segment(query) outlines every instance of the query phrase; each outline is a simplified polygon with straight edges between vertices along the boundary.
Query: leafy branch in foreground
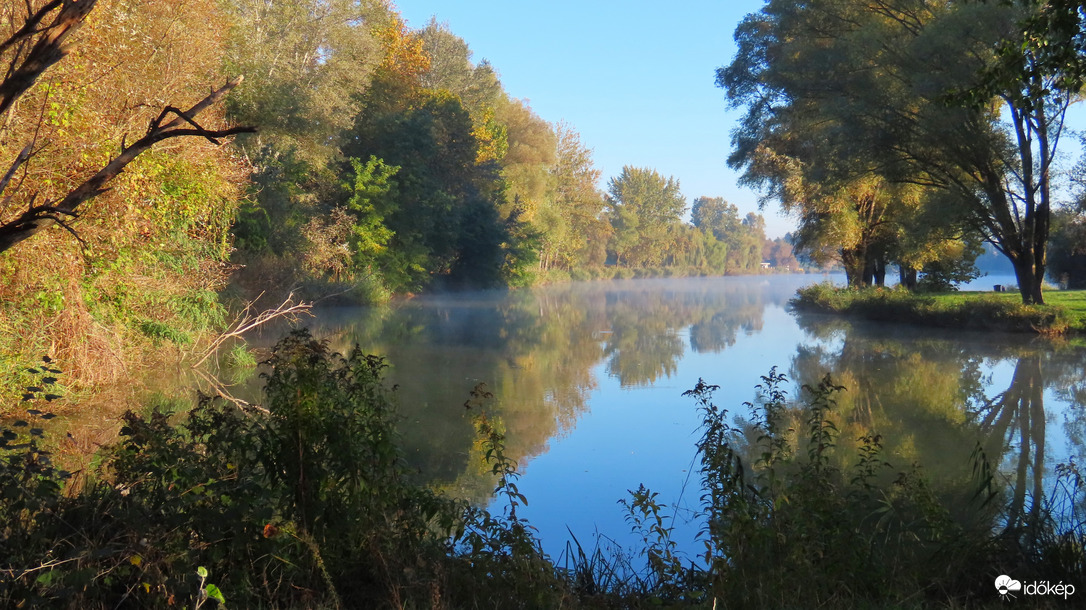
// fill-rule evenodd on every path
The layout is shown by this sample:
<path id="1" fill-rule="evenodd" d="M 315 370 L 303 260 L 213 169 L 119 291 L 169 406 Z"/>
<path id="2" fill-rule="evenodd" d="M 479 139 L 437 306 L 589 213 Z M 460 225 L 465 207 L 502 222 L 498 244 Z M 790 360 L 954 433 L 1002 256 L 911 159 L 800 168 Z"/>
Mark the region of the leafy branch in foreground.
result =
<path id="1" fill-rule="evenodd" d="M 196 122 L 196 116 L 217 103 L 242 82 L 243 76 L 236 76 L 185 111 L 167 104 L 156 118 L 151 119 L 144 135 L 128 146 L 122 138 L 121 151 L 94 174 L 59 199 L 36 203 L 38 193 L 24 194 L 25 211 L 0 223 L 0 252 L 7 250 L 18 243 L 55 224 L 75 233 L 67 223 L 79 217 L 78 206 L 108 190 L 107 185 L 141 154 L 160 142 L 177 137 L 194 136 L 205 138 L 214 144 L 219 144 L 218 139 L 238 134 L 256 132 L 256 127 L 244 126 L 209 129 Z M 8 65 L 0 85 L 0 119 L 4 116 L 44 73 L 66 56 L 71 50 L 70 36 L 78 31 L 96 5 L 96 0 L 53 0 L 34 9 L 29 1 L 21 24 L 0 46 L 0 60 Z M 0 183 L 0 194 L 4 193 L 16 172 L 32 158 L 37 139 L 36 133 L 34 138 L 16 157 Z M 14 195 L 9 193 L 4 199 L 5 206 Z M 0 127 L 1 134 L 8 125 L 4 122 Z M 17 10 L 13 7 L 9 18 L 14 17 Z M 10 24 L 15 27 L 16 17 Z"/>

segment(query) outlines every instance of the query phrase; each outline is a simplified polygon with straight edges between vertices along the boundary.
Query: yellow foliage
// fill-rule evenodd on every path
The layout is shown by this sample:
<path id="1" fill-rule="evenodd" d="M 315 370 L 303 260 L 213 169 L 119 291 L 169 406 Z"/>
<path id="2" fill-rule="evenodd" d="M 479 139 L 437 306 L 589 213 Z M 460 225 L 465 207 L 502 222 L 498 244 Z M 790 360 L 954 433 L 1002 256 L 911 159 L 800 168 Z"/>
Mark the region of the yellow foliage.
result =
<path id="1" fill-rule="evenodd" d="M 48 353 L 59 360 L 71 386 L 108 382 L 121 377 L 143 354 L 133 347 L 144 342 L 132 326 L 138 319 L 169 319 L 168 299 L 218 287 L 223 279 L 222 262 L 230 251 L 228 230 L 247 177 L 247 167 L 226 149 L 197 138 L 173 139 L 137 159 L 110 186 L 110 190 L 80 207 L 80 217 L 69 224 L 74 234 L 56 226 L 0 254 L 0 357 L 15 359 Z M 71 53 L 52 68 L 6 113 L 0 126 L 0 164 L 6 168 L 26 144 L 34 142 L 33 155 L 6 190 L 0 220 L 8 220 L 30 205 L 55 201 L 98 171 L 127 143 L 138 139 L 167 105 L 185 110 L 227 79 L 220 71 L 226 25 L 217 0 L 99 0 L 83 27 L 70 39 Z M 200 123 L 211 130 L 223 126 L 222 108 L 213 108 L 200 115 Z M 25 15 L 22 4 L 10 2 L 9 14 Z"/>
<path id="2" fill-rule="evenodd" d="M 379 68 L 386 76 L 391 76 L 403 82 L 417 83 L 420 76 L 429 69 L 431 60 L 424 50 L 421 38 L 411 32 L 405 23 L 398 15 L 394 15 L 392 21 L 387 25 L 375 29 L 374 35 L 379 41 L 384 52 L 384 57 Z"/>

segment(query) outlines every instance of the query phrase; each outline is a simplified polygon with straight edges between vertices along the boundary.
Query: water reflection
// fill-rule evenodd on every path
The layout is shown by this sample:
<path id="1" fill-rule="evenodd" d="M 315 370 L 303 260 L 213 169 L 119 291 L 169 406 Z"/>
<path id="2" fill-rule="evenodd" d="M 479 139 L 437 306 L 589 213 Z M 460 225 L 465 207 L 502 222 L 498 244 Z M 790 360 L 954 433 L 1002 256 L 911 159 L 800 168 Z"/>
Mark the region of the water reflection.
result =
<path id="1" fill-rule="evenodd" d="M 320 310 L 314 330 L 342 352 L 356 343 L 391 362 L 389 381 L 396 385 L 408 458 L 423 476 L 482 503 L 494 488 L 475 443 L 470 411 L 463 406 L 472 388 L 482 381 L 495 396 L 487 409 L 500 420 L 507 433 L 507 452 L 527 470 L 520 486 L 532 502 L 526 515 L 547 536 L 565 541 L 567 523 L 585 541 L 596 527 L 612 536 L 627 530 L 615 502 L 642 481 L 660 492 L 664 502 L 680 496 L 690 465 L 698 420 L 693 404 L 679 397 L 701 377 L 726 389 L 717 398 L 736 414 L 771 365 L 781 366 L 798 385 L 817 383 L 827 372 L 848 389 L 839 399 L 842 443 L 850 443 L 872 429 L 882 434 L 889 458 L 902 469 L 919 462 L 945 495 L 966 494 L 971 480 L 970 457 L 978 443 L 1011 485 L 1012 520 L 1030 513 L 1030 499 L 1043 490 L 1055 463 L 1080 454 L 1086 433 L 1084 355 L 1081 349 L 1011 336 L 922 331 L 915 328 L 856 324 L 818 316 L 791 316 L 782 309 L 798 287 L 822 277 L 775 277 L 621 281 L 575 284 L 511 293 L 477 293 L 416 299 L 376 309 L 341 308 Z M 679 502 L 696 506 L 696 497 Z"/>
<path id="2" fill-rule="evenodd" d="M 463 492 L 477 498 L 488 495 L 490 483 L 475 480 L 476 465 L 469 464 L 474 433 L 463 404 L 473 386 L 482 381 L 495 396 L 493 405 L 506 427 L 510 452 L 522 461 L 545 452 L 550 439 L 563 437 L 589 408 L 588 397 L 598 386 L 596 366 L 605 362 L 605 374 L 627 388 L 646 387 L 674 375 L 686 352 L 718 352 L 734 344 L 738 336 L 760 331 L 766 304 L 781 305 L 793 294 L 798 281 L 770 284 L 762 278 L 734 278 L 730 280 L 658 280 L 572 284 L 529 291 L 480 293 L 414 299 L 389 308 L 325 308 L 318 312 L 315 333 L 331 340 L 333 349 L 343 351 L 358 343 L 366 351 L 384 355 L 391 364 L 390 381 L 397 385 L 406 447 L 413 464 L 430 478 L 465 488 L 465 472 L 470 480 Z"/>
<path id="3" fill-rule="evenodd" d="M 841 401 L 842 410 L 868 428 L 880 431 L 898 457 L 919 462 L 947 486 L 947 493 L 968 491 L 965 481 L 972 472 L 972 452 L 979 444 L 990 462 L 1002 472 L 1006 499 L 1005 527 L 1024 525 L 1037 513 L 1031 509 L 1052 491 L 1047 485 L 1057 463 L 1082 455 L 1083 436 L 1076 432 L 1084 428 L 1081 387 L 1085 378 L 1082 349 L 1015 335 L 931 332 L 920 329 L 857 324 L 805 314 L 797 319 L 810 338 L 798 347 L 791 374 L 802 383 L 811 383 L 827 371 L 849 389 Z M 1049 422 L 1061 418 L 1066 435 L 1049 428 Z M 1046 393 L 1057 406 L 1056 412 L 1045 412 Z"/>

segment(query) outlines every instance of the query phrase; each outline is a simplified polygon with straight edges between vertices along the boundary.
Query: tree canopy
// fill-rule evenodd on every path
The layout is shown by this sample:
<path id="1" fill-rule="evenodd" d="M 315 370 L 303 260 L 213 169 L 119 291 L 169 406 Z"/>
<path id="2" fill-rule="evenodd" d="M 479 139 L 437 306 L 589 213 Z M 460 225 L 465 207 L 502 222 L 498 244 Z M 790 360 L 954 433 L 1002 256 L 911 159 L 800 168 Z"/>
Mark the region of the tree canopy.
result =
<path id="1" fill-rule="evenodd" d="M 868 215 L 867 232 L 889 223 L 905 227 L 918 251 L 931 251 L 935 242 L 972 232 L 991 242 L 1014 263 L 1024 302 L 1040 302 L 1052 198 L 1052 165 L 1063 128 L 1063 116 L 1075 93 L 1075 70 L 1057 66 L 1045 50 L 1047 40 L 1031 37 L 1031 20 L 1050 5 L 1032 2 L 1020 5 L 892 0 L 875 3 L 829 0 L 800 3 L 772 0 L 759 13 L 748 15 L 735 32 L 739 51 L 730 64 L 718 71 L 717 84 L 726 89 L 731 104 L 747 111 L 734 137 L 729 164 L 744 171 L 742 179 L 801 215 L 800 246 L 816 250 L 816 235 L 838 235 L 843 213 Z M 908 225 L 905 219 L 935 215 L 921 210 L 885 208 L 875 215 L 858 200 L 846 206 L 827 205 L 874 181 L 924 190 L 912 199 L 917 205 L 941 207 L 942 222 Z M 927 229 L 951 226 L 961 231 L 936 231 L 927 238 L 915 239 Z M 916 252 L 897 252 L 897 262 L 919 259 Z M 905 198 L 883 194 L 898 208 Z M 844 260 L 855 256 L 847 244 L 840 254 Z M 1018 49 L 1017 63 L 1007 49 Z"/>

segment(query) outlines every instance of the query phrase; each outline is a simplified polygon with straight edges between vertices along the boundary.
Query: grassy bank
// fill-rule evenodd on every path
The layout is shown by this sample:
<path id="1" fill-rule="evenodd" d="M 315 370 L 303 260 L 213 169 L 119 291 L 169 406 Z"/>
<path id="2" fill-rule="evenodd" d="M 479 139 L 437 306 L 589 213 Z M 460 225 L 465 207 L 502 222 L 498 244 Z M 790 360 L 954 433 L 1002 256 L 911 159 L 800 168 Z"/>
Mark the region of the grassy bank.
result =
<path id="1" fill-rule="evenodd" d="M 299 332 L 275 347 L 262 408 L 242 408 L 221 400 L 205 400 L 188 414 L 128 414 L 119 441 L 103 449 L 96 466 L 76 476 L 53 467 L 42 447 L 38 420 L 49 416 L 34 395 L 25 420 L 0 431 L 0 605 L 15 607 L 221 607 L 245 607 L 502 608 L 777 608 L 801 603 L 810 607 L 996 607 L 995 574 L 1081 585 L 1085 524 L 1073 513 L 1049 514 L 1051 507 L 1079 506 L 1084 487 L 1075 463 L 1058 469 L 1052 498 L 1035 499 L 1025 519 L 1003 511 L 1004 486 L 979 448 L 957 495 L 969 505 L 957 511 L 917 466 L 891 464 L 878 434 L 870 430 L 856 443 L 842 435 L 848 415 L 837 411 L 837 386 L 827 377 L 800 401 L 786 399 L 783 376 L 770 371 L 744 425 L 737 427 L 730 412 L 712 402 L 716 387 L 701 382 L 686 394 L 701 407 L 704 434 L 698 442 L 703 553 L 689 558 L 675 548 L 670 508 L 643 486 L 622 502 L 643 546 L 617 554 L 577 547 L 558 561 L 544 554 L 532 528 L 516 511 L 527 501 L 518 490 L 516 465 L 506 454 L 501 422 L 484 414 L 490 394 L 478 387 L 469 402 L 479 439 L 469 459 L 491 475 L 506 507 L 499 515 L 444 496 L 419 482 L 402 460 L 394 429 L 395 411 L 382 379 L 383 361 L 356 350 L 344 357 Z"/>
<path id="2" fill-rule="evenodd" d="M 1041 306 L 1023 306 L 1019 293 L 912 293 L 899 289 L 857 289 L 839 288 L 826 283 L 800 289 L 790 303 L 796 310 L 837 314 L 877 321 L 912 324 L 936 327 L 1009 332 L 1026 332 L 1052 336 L 1086 333 L 1086 291 L 1053 291 L 1045 294 L 1046 304 Z"/>

